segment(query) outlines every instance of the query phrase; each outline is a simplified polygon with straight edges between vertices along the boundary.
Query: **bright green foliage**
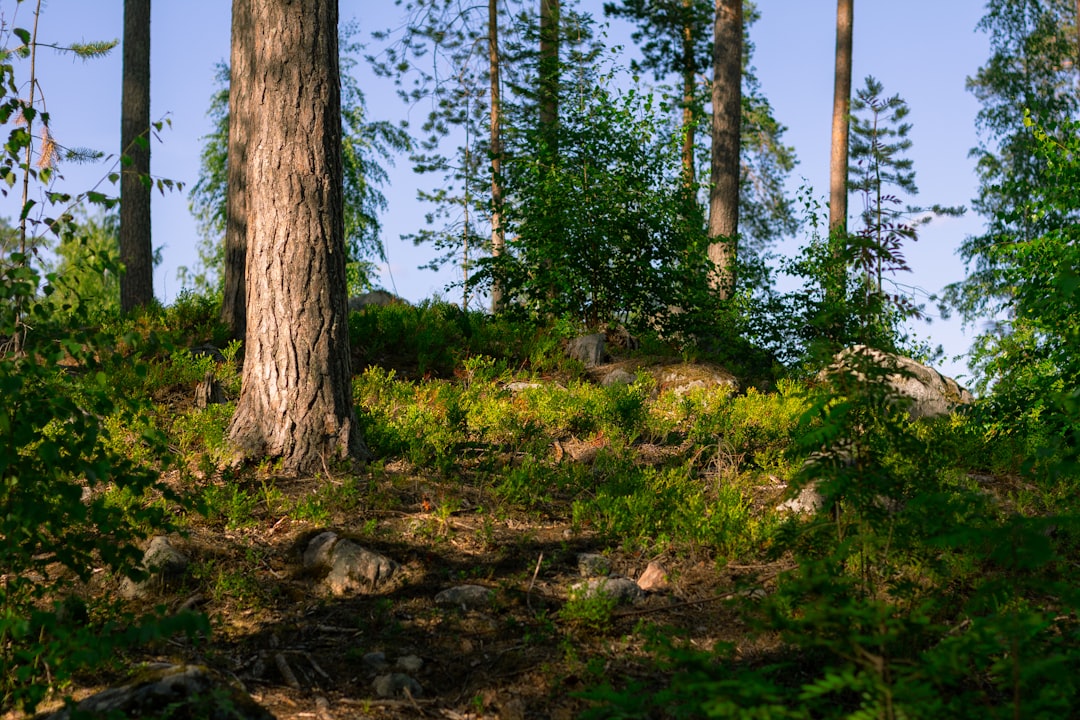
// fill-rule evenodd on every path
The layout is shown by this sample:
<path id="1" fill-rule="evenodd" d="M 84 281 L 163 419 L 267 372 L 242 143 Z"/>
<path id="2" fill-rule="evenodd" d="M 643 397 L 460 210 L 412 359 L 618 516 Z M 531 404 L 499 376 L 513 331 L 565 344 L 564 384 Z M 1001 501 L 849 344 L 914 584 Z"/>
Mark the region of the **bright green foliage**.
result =
<path id="1" fill-rule="evenodd" d="M 558 132 L 558 162 L 553 166 L 543 162 L 543 139 L 533 132 L 509 134 L 507 145 L 515 150 L 504 174 L 508 198 L 506 213 L 509 253 L 486 263 L 477 280 L 497 279 L 534 316 L 564 317 L 593 328 L 620 321 L 639 329 L 672 327 L 678 318 L 670 317 L 672 305 L 690 312 L 706 302 L 703 220 L 699 209 L 681 190 L 678 151 L 667 128 L 657 120 L 657 109 L 651 97 L 610 92 L 605 80 L 583 76 L 570 95 L 563 95 Z"/>
<path id="2" fill-rule="evenodd" d="M 48 204 L 65 208 L 57 217 L 37 216 L 32 199 L 22 208 L 18 251 L 0 260 L 0 539 L 0 567 L 5 575 L 0 587 L 0 713 L 16 708 L 32 711 L 50 689 L 62 690 L 76 672 L 115 663 L 123 650 L 183 630 L 207 630 L 206 624 L 190 614 L 136 620 L 103 606 L 89 607 L 75 592 L 78 583 L 89 581 L 95 567 L 135 579 L 145 574 L 136 567 L 141 557 L 136 545 L 151 529 L 164 533 L 174 529 L 165 507 L 177 502 L 152 469 L 123 453 L 115 429 L 141 427 L 134 419 L 147 412 L 147 406 L 118 391 L 104 368 L 122 359 L 137 374 L 142 366 L 130 356 L 122 357 L 110 339 L 88 330 L 87 306 L 72 308 L 68 317 L 58 317 L 58 304 L 39 297 L 52 294 L 55 275 L 44 285 L 29 254 L 37 244 L 34 230 L 70 238 L 72 196 L 47 191 Z M 0 161 L 0 177 L 10 186 L 19 181 L 49 183 L 53 176 L 51 151 L 43 136 L 35 159 L 26 152 L 35 147 L 37 128 L 48 126 L 48 116 L 22 100 L 13 62 L 30 55 L 31 32 L 17 27 L 11 31 L 23 44 L 12 51 L 0 51 L 0 123 L 10 128 Z M 149 428 L 139 441 L 152 452 L 156 467 L 170 456 L 161 435 Z M 83 57 L 103 53 L 109 45 L 97 43 L 71 49 Z M 76 198 L 107 207 L 115 202 L 97 191 Z M 114 502 L 119 493 L 126 493 L 130 501 Z"/>
<path id="3" fill-rule="evenodd" d="M 872 76 L 867 76 L 865 87 L 857 92 L 851 103 L 851 131 L 849 173 L 849 189 L 864 196 L 865 201 L 862 215 L 864 227 L 882 228 L 887 221 L 904 213 L 900 198 L 891 195 L 891 187 L 913 196 L 918 194 L 912 160 L 904 156 L 912 144 L 909 134 L 912 127 L 906 120 L 910 110 L 907 104 L 899 95 L 883 97 L 884 86 Z"/>
<path id="4" fill-rule="evenodd" d="M 590 382 L 571 381 L 564 387 L 548 385 L 509 390 L 502 385 L 514 378 L 505 364 L 490 357 L 475 356 L 465 361 L 458 381 L 407 382 L 380 368 L 370 368 L 355 382 L 358 414 L 373 450 L 379 457 L 400 457 L 417 466 L 452 477 L 475 469 L 472 458 L 482 463 L 480 472 L 492 475 L 492 492 L 507 505 L 547 512 L 557 500 L 572 503 L 572 521 L 577 525 L 587 524 L 632 546 L 651 547 L 672 542 L 730 554 L 753 554 L 771 531 L 772 523 L 757 516 L 751 508 L 752 479 L 768 472 L 788 479 L 799 462 L 786 456 L 806 404 L 794 385 L 784 383 L 780 394 L 735 396 L 726 388 L 693 391 L 681 397 L 668 390 L 656 396 L 656 382 L 643 372 L 633 384 L 599 387 Z M 691 450 L 652 466 L 637 461 L 637 443 L 650 438 L 674 445 L 683 437 Z"/>
<path id="5" fill-rule="evenodd" d="M 1024 113 L 1030 112 L 1059 142 L 1066 139 L 1055 132 L 1060 122 L 1076 118 L 1080 112 L 1080 96 L 1077 92 L 1076 4 L 1070 0 L 990 0 L 978 28 L 989 35 L 991 56 L 967 84 L 982 106 L 975 120 L 982 139 L 971 154 L 976 158 L 980 187 L 972 206 L 986 221 L 985 233 L 966 239 L 960 251 L 968 265 L 968 278 L 950 287 L 945 299 L 971 323 L 1000 312 L 1011 294 L 1009 254 L 999 253 L 997 249 L 1014 241 L 1027 243 L 1059 227 L 1069 219 L 1053 211 L 1036 214 L 1027 211 L 1031 189 L 1039 186 L 1045 170 L 1045 159 L 1038 153 L 1036 140 L 1023 126 Z"/>
<path id="6" fill-rule="evenodd" d="M 986 379 L 995 381 L 993 399 L 998 419 L 997 433 L 1037 439 L 1040 447 L 1032 447 L 1029 462 L 1052 463 L 1075 455 L 1078 446 L 1076 432 L 1077 405 L 1080 364 L 1075 351 L 1080 345 L 1080 252 L 1077 248 L 1078 229 L 1074 222 L 1055 223 L 1041 235 L 1029 238 L 1016 236 L 986 252 L 1012 291 L 1002 305 L 1010 318 L 1001 333 L 984 335 L 974 354 Z M 1080 184 L 1080 122 L 1059 123 L 1049 132 L 1027 115 L 1024 120 L 1037 144 L 1035 159 L 1044 167 L 1035 186 L 1030 189 L 1024 211 L 1037 222 L 1048 216 L 1074 219 L 1080 208 L 1075 193 Z"/>
<path id="7" fill-rule="evenodd" d="M 378 214 L 386 208 L 386 199 L 379 188 L 387 182 L 388 177 L 383 164 L 392 162 L 392 153 L 407 149 L 409 142 L 407 133 L 387 122 L 370 120 L 364 96 L 353 73 L 363 46 L 353 39 L 360 30 L 355 23 L 342 25 L 339 34 L 340 49 L 342 124 L 343 200 L 350 295 L 367 290 L 371 260 L 385 261 Z M 198 253 L 202 268 L 190 277 L 198 290 L 216 287 L 223 279 L 224 247 L 223 242 L 226 220 L 228 134 L 229 122 L 229 65 L 221 61 L 217 70 L 218 88 L 211 97 L 208 113 L 215 130 L 206 137 L 200 160 L 200 177 L 191 192 L 191 209 L 199 224 L 202 238 Z"/>
<path id="8" fill-rule="evenodd" d="M 0 534 L 4 539 L 0 563 L 8 577 L 0 588 L 0 707 L 22 706 L 32 708 L 49 688 L 61 685 L 80 669 L 112 662 L 118 650 L 149 637 L 199 625 L 192 618 L 152 619 L 131 632 L 80 620 L 66 608 L 45 606 L 42 598 L 62 596 L 75 580 L 88 581 L 94 567 L 105 567 L 117 574 L 137 578 L 140 555 L 135 545 L 149 530 L 168 531 L 172 525 L 163 503 L 116 505 L 103 490 L 112 486 L 140 499 L 152 492 L 175 504 L 177 500 L 158 482 L 156 473 L 118 449 L 114 429 L 140 427 L 135 420 L 148 409 L 118 393 L 98 361 L 114 352 L 104 338 L 69 328 L 55 338 L 47 333 L 53 318 L 51 305 L 33 299 L 39 277 L 16 258 L 0 278 L 0 335 L 10 337 L 16 329 L 13 300 L 21 304 L 35 330 L 25 336 L 22 353 L 0 354 L 0 447 Z M 140 444 L 153 449 L 155 465 L 169 457 L 163 437 L 147 427 Z M 59 366 L 61 360 L 78 365 L 78 376 L 71 376 Z"/>
<path id="9" fill-rule="evenodd" d="M 82 307 L 83 313 L 96 322 L 119 315 L 119 216 L 114 213 L 93 218 L 87 217 L 68 226 L 55 249 L 57 261 L 51 269 L 56 277 L 50 301 L 62 313 L 70 314 L 73 309 Z"/>
<path id="10" fill-rule="evenodd" d="M 664 87 L 665 99 L 670 106 L 689 111 L 689 117 L 683 116 L 682 134 L 692 129 L 694 138 L 708 139 L 710 120 L 704 109 L 709 96 L 707 77 L 712 73 L 715 3 L 711 0 L 662 0 L 624 0 L 604 3 L 605 15 L 624 18 L 638 25 L 632 36 L 642 55 L 641 61 L 631 60 L 631 71 L 650 70 L 659 82 L 677 74 L 681 84 L 677 87 Z M 741 149 L 741 168 L 739 214 L 740 246 L 754 254 L 760 253 L 767 245 L 797 230 L 796 219 L 784 186 L 796 162 L 793 148 L 782 143 L 786 128 L 774 116 L 771 105 L 763 93 L 753 66 L 753 44 L 750 40 L 750 30 L 760 16 L 755 3 L 746 0 L 743 10 L 744 25 Z M 695 165 L 708 168 L 707 143 L 695 143 Z M 688 99 L 685 94 L 687 77 L 694 87 Z M 695 172 L 695 176 L 707 177 L 707 172 Z M 686 32 L 690 37 L 688 46 L 685 40 Z"/>
<path id="11" fill-rule="evenodd" d="M 967 421 L 956 417 L 927 427 L 908 420 L 905 410 L 888 399 L 879 380 L 883 372 L 856 354 L 849 370 L 833 373 L 830 388 L 816 396 L 802 433 L 805 449 L 817 451 L 803 469 L 800 485 L 813 482 L 827 500 L 826 510 L 809 520 L 792 519 L 777 536 L 777 553 L 791 553 L 799 567 L 779 576 L 776 591 L 744 611 L 763 630 L 779 633 L 785 645 L 770 663 L 750 663 L 722 646 L 712 653 L 684 647 L 660 631 L 653 646 L 672 673 L 670 682 L 655 686 L 598 689 L 590 693 L 599 705 L 588 717 L 688 717 L 805 718 L 928 718 L 1055 717 L 1071 715 L 1080 700 L 1078 630 L 1069 612 L 1080 598 L 1067 569 L 1078 520 L 1071 511 L 1050 518 L 1005 513 L 953 469 L 970 458 L 959 455 L 952 438 Z"/>

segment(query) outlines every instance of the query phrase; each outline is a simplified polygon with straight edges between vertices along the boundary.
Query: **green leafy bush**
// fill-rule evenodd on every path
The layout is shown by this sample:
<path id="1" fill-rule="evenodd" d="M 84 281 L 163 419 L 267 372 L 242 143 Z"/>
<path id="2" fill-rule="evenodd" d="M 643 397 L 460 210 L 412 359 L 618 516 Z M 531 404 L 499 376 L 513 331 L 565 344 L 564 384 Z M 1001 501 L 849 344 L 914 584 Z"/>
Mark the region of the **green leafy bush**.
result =
<path id="1" fill-rule="evenodd" d="M 27 332 L 11 309 L 19 306 L 37 329 L 50 327 L 52 307 L 34 297 L 39 277 L 17 257 L 0 274 L 0 317 L 0 336 L 9 339 L 21 333 L 21 349 L 0 351 L 0 443 L 5 448 L 0 457 L 0 560 L 6 579 L 0 586 L 0 707 L 33 708 L 50 688 L 60 687 L 81 668 L 109 663 L 121 648 L 180 629 L 204 627 L 192 617 L 148 617 L 130 632 L 92 622 L 85 625 L 57 602 L 89 580 L 94 567 L 106 567 L 115 574 L 138 578 L 141 555 L 135 545 L 150 532 L 168 532 L 174 525 L 162 502 L 115 503 L 109 498 L 118 488 L 133 498 L 161 497 L 172 503 L 180 502 L 159 480 L 154 468 L 170 457 L 160 433 L 137 419 L 149 410 L 140 402 L 118 394 L 98 359 L 111 359 L 114 351 L 104 338 L 74 328 L 52 337 L 39 330 Z M 126 450 L 133 441 L 116 435 L 136 431 L 142 453 L 133 458 Z"/>

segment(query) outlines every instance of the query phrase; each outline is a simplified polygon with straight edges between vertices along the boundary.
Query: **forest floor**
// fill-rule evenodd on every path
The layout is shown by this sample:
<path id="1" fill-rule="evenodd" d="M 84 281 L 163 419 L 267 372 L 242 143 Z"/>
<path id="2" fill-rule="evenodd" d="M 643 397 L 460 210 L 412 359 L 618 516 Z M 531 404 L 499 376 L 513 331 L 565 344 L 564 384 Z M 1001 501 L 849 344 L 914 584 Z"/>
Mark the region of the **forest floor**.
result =
<path id="1" fill-rule="evenodd" d="M 737 659 L 765 659 L 780 647 L 775 635 L 751 632 L 740 609 L 768 590 L 785 563 L 717 556 L 712 549 L 683 543 L 654 543 L 651 553 L 573 518 L 573 495 L 556 491 L 525 510 L 494 494 L 490 472 L 471 474 L 467 467 L 482 463 L 479 457 L 460 461 L 467 471 L 449 476 L 390 457 L 356 473 L 332 472 L 309 478 L 281 478 L 263 468 L 220 470 L 173 469 L 164 479 L 182 494 L 207 497 L 211 490 L 224 505 L 208 517 L 191 512 L 182 520 L 188 532 L 170 539 L 191 561 L 181 580 L 164 585 L 135 604 L 137 610 L 195 608 L 209 617 L 213 633 L 197 642 L 177 636 L 127 660 L 203 664 L 238 682 L 277 718 L 572 718 L 595 704 L 581 693 L 607 683 L 621 690 L 638 684 L 644 693 L 664 687 L 666 680 L 653 644 L 664 637 L 684 647 L 708 652 L 719 643 L 732 643 Z M 335 596 L 301 562 L 308 540 L 328 529 L 400 564 L 393 583 L 376 591 Z M 571 586 L 583 580 L 580 557 L 590 552 L 607 558 L 611 574 L 637 580 L 652 561 L 662 565 L 668 583 L 631 604 L 573 601 Z M 491 602 L 479 607 L 448 607 L 435 602 L 438 592 L 460 585 L 478 585 L 492 590 Z M 593 463 L 600 440 L 553 442 L 547 463 Z M 374 687 L 377 677 L 403 672 L 419 684 L 420 690 L 382 698 Z M 655 463 L 687 449 L 637 443 L 640 463 Z M 783 496 L 785 485 L 778 481 L 756 488 L 755 506 L 771 509 Z M 328 486 L 350 501 L 321 506 L 319 512 L 299 513 L 308 499 L 326 495 Z M 69 691 L 78 699 L 122 678 L 104 673 Z M 99 577 L 93 589 L 103 596 L 116 595 L 117 580 Z M 191 410 L 187 390 L 166 404 L 174 414 Z"/>
<path id="2" fill-rule="evenodd" d="M 372 479 L 387 510 L 370 509 L 320 525 L 267 516 L 248 530 L 225 532 L 199 527 L 181 546 L 198 564 L 215 568 L 207 589 L 189 588 L 166 599 L 177 605 L 194 589 L 208 598 L 200 608 L 211 617 L 215 631 L 206 645 L 168 647 L 169 659 L 204 663 L 238 677 L 258 701 L 281 718 L 573 718 L 589 705 L 578 693 L 607 681 L 622 688 L 632 680 L 649 689 L 664 684 L 647 646 L 651 627 L 682 634 L 689 646 L 706 651 L 719 642 L 733 643 L 743 657 L 772 650 L 776 641 L 750 634 L 736 606 L 753 588 L 766 586 L 780 566 L 719 564 L 717 558 L 692 553 L 648 557 L 613 546 L 586 528 L 574 530 L 566 508 L 553 507 L 543 518 L 518 513 L 495 521 L 476 509 L 487 505 L 482 493 L 454 481 L 441 483 L 403 470 Z M 307 539 L 328 528 L 402 564 L 403 576 L 389 592 L 329 598 L 301 566 L 300 558 Z M 670 588 L 649 594 L 642 602 L 579 618 L 565 611 L 571 585 L 582 580 L 577 557 L 584 552 L 608 556 L 613 573 L 637 579 L 650 561 L 659 560 L 671 578 Z M 494 590 L 491 606 L 477 609 L 449 608 L 435 604 L 436 593 L 466 583 Z M 390 671 L 406 672 L 424 689 L 414 697 L 378 698 L 372 687 L 376 678 Z M 298 496 L 315 491 L 308 479 L 277 486 Z M 399 659 L 413 657 L 423 662 L 419 668 L 396 669 Z M 285 677 L 275 660 L 282 656 L 296 679 Z M 383 653 L 388 668 L 370 663 L 371 653 Z M 437 512 L 443 502 L 462 508 L 447 515 Z"/>

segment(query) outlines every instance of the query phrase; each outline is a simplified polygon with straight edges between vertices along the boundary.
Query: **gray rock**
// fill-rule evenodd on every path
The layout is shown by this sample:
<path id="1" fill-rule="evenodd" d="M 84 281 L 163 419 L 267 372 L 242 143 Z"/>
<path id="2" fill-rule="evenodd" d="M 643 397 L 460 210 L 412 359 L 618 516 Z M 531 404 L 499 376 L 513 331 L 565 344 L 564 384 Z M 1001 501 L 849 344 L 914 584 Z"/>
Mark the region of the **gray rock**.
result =
<path id="1" fill-rule="evenodd" d="M 507 384 L 506 389 L 513 393 L 521 392 L 526 390 L 539 389 L 544 387 L 543 383 L 533 382 L 515 381 Z"/>
<path id="2" fill-rule="evenodd" d="M 424 663 L 422 659 L 415 655 L 407 655 L 398 658 L 395 663 L 396 668 L 407 673 L 415 673 L 422 669 Z"/>
<path id="3" fill-rule="evenodd" d="M 621 368 L 615 368 L 601 379 L 601 386 L 622 385 L 632 385 L 636 380 L 636 376 Z"/>
<path id="4" fill-rule="evenodd" d="M 384 652 L 368 652 L 362 656 L 362 661 L 363 665 L 377 672 L 382 672 L 390 668 Z"/>
<path id="5" fill-rule="evenodd" d="M 348 303 L 349 312 L 359 311 L 369 306 L 383 306 L 393 304 L 408 304 L 405 300 L 385 290 L 375 290 L 349 298 Z"/>
<path id="6" fill-rule="evenodd" d="M 376 695 L 381 698 L 392 698 L 406 695 L 406 692 L 413 697 L 422 696 L 422 687 L 414 678 L 402 673 L 390 673 L 376 678 L 373 683 L 373 689 Z"/>
<path id="7" fill-rule="evenodd" d="M 111 713 L 123 717 L 178 717 L 205 718 L 213 720 L 273 720 L 274 716 L 256 703 L 242 690 L 230 684 L 208 668 L 194 665 L 171 665 L 153 669 L 129 684 L 104 690 L 85 699 L 75 706 L 79 716 L 104 717 Z M 66 708 L 47 716 L 47 720 L 70 720 L 71 711 Z"/>
<path id="8" fill-rule="evenodd" d="M 569 341 L 567 348 L 568 356 L 583 363 L 587 368 L 600 364 L 606 355 L 605 348 L 606 339 L 604 334 L 599 333 L 580 336 Z"/>
<path id="9" fill-rule="evenodd" d="M 120 591 L 123 597 L 131 599 L 148 597 L 155 588 L 162 587 L 183 574 L 190 562 L 188 557 L 175 548 L 166 536 L 154 536 L 144 553 L 141 566 L 150 576 L 141 581 L 135 581 L 125 577 L 121 584 Z"/>
<path id="10" fill-rule="evenodd" d="M 897 399 L 907 403 L 907 411 L 912 419 L 944 417 L 948 415 L 959 406 L 975 402 L 972 394 L 953 379 L 909 358 L 860 345 L 846 349 L 838 354 L 829 370 L 833 371 L 851 365 L 856 355 L 889 372 L 882 379 L 888 386 L 889 392 Z M 822 371 L 822 377 L 829 372 Z"/>
<path id="11" fill-rule="evenodd" d="M 303 564 L 308 571 L 327 571 L 322 585 L 332 596 L 378 593 L 393 579 L 400 567 L 394 560 L 364 548 L 349 540 L 338 537 L 335 533 L 327 531 L 312 538 L 303 554 Z"/>
<path id="12" fill-rule="evenodd" d="M 339 540 L 339 536 L 331 531 L 324 531 L 311 539 L 304 551 L 302 558 L 303 565 L 306 570 L 329 569 L 332 564 L 332 550 Z"/>
<path id="13" fill-rule="evenodd" d="M 475 585 L 463 585 L 446 589 L 436 594 L 434 600 L 437 606 L 456 606 L 465 609 L 478 609 L 486 607 L 490 604 L 493 593 L 489 588 Z"/>
<path id="14" fill-rule="evenodd" d="M 643 599 L 644 593 L 635 581 L 624 577 L 614 576 L 610 577 L 589 579 L 575 584 L 570 587 L 570 598 L 575 599 L 586 599 L 604 595 L 613 598 L 619 604 L 633 604 Z"/>
<path id="15" fill-rule="evenodd" d="M 760 601 L 766 598 L 768 594 L 764 588 L 756 587 L 742 590 L 737 593 L 737 596 L 749 600 L 756 602 Z"/>
<path id="16" fill-rule="evenodd" d="M 670 580 L 666 569 L 657 561 L 650 562 L 637 581 L 637 585 L 644 591 L 660 591 L 670 587 Z"/>
<path id="17" fill-rule="evenodd" d="M 677 365 L 655 368 L 652 372 L 658 384 L 660 391 L 670 391 L 679 397 L 695 389 L 707 389 L 719 387 L 727 387 L 734 391 L 738 389 L 738 381 L 729 373 L 721 368 L 701 363 L 682 363 Z"/>
<path id="18" fill-rule="evenodd" d="M 812 482 L 802 488 L 796 496 L 788 499 L 776 507 L 779 512 L 792 512 L 798 514 L 811 514 L 819 512 L 826 505 L 826 498 L 817 488 L 817 482 Z"/>
<path id="19" fill-rule="evenodd" d="M 607 576 L 611 573 L 611 563 L 610 559 L 600 554 L 594 553 L 583 553 L 578 555 L 577 562 L 580 575 L 587 578 Z"/>

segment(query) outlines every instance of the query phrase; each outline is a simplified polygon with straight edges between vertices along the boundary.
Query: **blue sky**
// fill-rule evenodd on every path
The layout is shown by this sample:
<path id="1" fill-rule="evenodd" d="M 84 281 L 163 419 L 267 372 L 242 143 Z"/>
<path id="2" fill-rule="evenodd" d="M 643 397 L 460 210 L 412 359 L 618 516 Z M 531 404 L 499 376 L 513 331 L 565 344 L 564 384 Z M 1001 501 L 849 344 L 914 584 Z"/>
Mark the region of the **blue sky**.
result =
<path id="1" fill-rule="evenodd" d="M 920 204 L 969 205 L 977 186 L 968 152 L 977 142 L 974 119 L 978 106 L 964 82 L 987 59 L 988 42 L 974 27 L 985 10 L 982 0 L 906 0 L 902 3 L 856 0 L 854 40 L 854 87 L 870 73 L 883 82 L 887 94 L 899 93 L 911 106 L 913 150 Z M 836 0 L 757 0 L 763 18 L 751 30 L 757 74 L 778 118 L 787 128 L 786 141 L 795 147 L 799 163 L 793 175 L 792 190 L 805 183 L 824 201 L 827 191 Z M 152 147 L 153 174 L 194 185 L 202 139 L 211 129 L 206 114 L 217 62 L 229 56 L 229 0 L 155 0 L 152 16 L 152 118 L 168 117 L 172 125 Z M 107 58 L 85 62 L 47 50 L 42 51 L 37 72 L 55 135 L 62 144 L 95 148 L 115 155 L 119 148 L 121 62 L 119 48 Z M 399 235 L 417 230 L 424 211 L 414 200 L 418 181 L 403 158 L 391 172 L 390 186 L 383 188 L 390 205 L 382 219 L 391 273 L 384 272 L 380 282 L 413 301 L 438 293 L 459 275 L 455 268 L 436 273 L 416 269 L 429 258 L 430 251 L 399 240 Z M 919 242 L 906 249 L 914 273 L 897 280 L 923 296 L 963 277 L 963 264 L 954 252 L 965 236 L 979 232 L 982 220 L 971 215 L 958 219 L 939 219 L 922 230 Z M 197 233 L 185 193 L 153 197 L 153 244 L 163 247 L 164 263 L 155 270 L 155 294 L 168 303 L 181 290 L 176 268 L 194 265 Z M 45 0 L 39 28 L 40 41 L 59 43 L 119 38 L 122 33 L 122 0 Z M 394 26 L 401 12 L 390 0 L 341 0 L 341 20 L 356 19 L 364 32 Z M 408 113 L 387 82 L 375 79 L 362 66 L 360 80 L 372 118 L 400 120 Z M 934 321 L 916 332 L 943 346 L 950 357 L 964 353 L 970 342 L 956 321 Z M 88 189 L 105 175 L 107 167 L 63 166 L 63 189 L 73 192 Z M 33 1 L 0 0 L 4 26 L 31 26 Z M 608 37 L 633 52 L 627 23 L 613 20 Z M 945 371 L 963 375 L 964 362 L 942 362 Z M 581 9 L 601 15 L 600 0 L 585 0 Z M 803 238 L 785 238 L 780 249 L 795 251 Z M 18 211 L 9 197 L 0 212 L 10 216 Z M 422 109 L 412 110 L 412 121 L 422 122 Z M 851 199 L 851 210 L 858 211 L 858 199 Z"/>

